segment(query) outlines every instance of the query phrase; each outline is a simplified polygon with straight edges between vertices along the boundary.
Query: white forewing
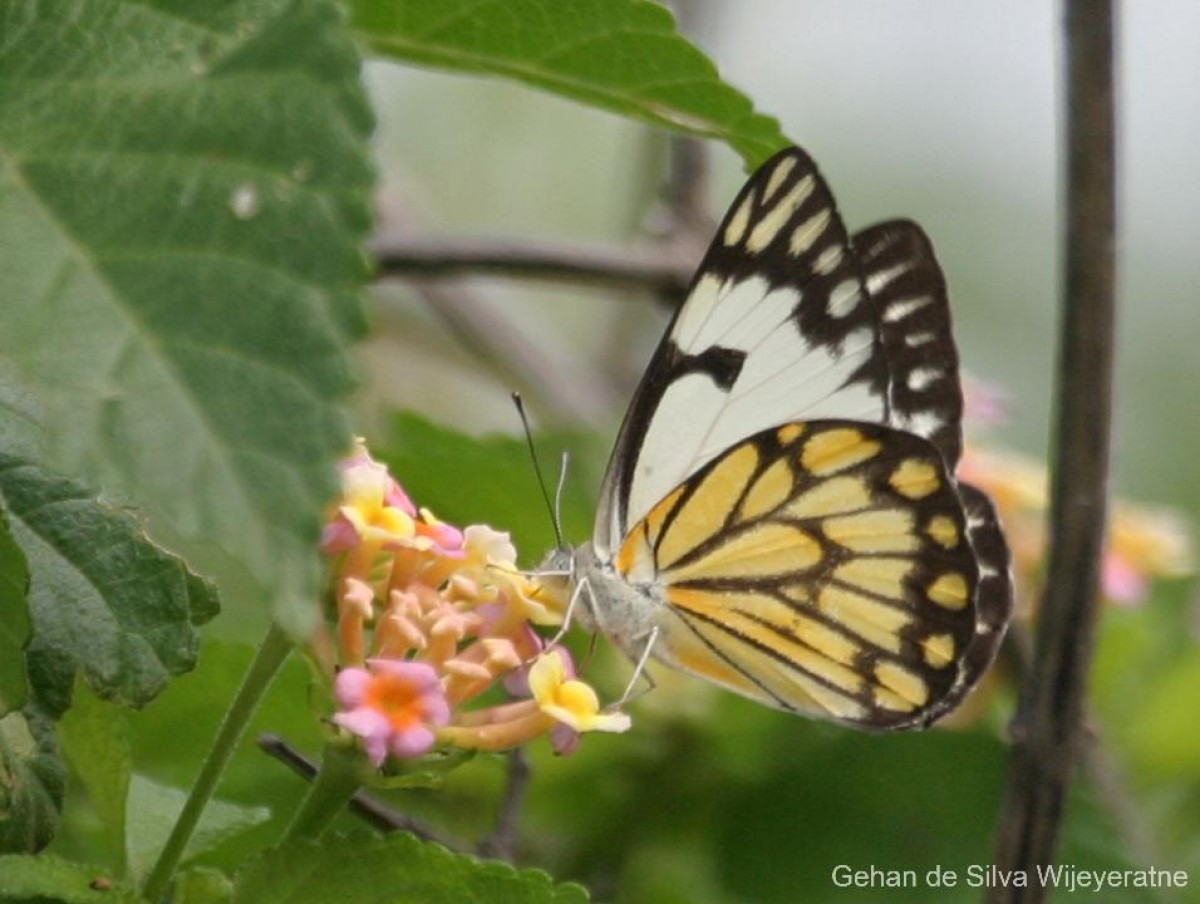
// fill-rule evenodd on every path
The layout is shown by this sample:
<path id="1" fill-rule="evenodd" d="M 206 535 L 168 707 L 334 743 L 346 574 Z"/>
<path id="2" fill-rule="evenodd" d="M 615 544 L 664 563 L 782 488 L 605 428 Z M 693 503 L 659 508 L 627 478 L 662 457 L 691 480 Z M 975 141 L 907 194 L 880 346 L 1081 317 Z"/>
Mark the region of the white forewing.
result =
<path id="1" fill-rule="evenodd" d="M 887 367 L 882 358 L 877 321 L 860 268 L 828 189 L 811 160 L 797 148 L 775 156 L 752 177 L 733 204 L 703 262 L 690 293 L 654 357 L 626 417 L 606 478 L 593 541 L 601 557 L 617 547 L 629 528 L 673 488 L 727 448 L 760 431 L 795 420 L 834 417 L 887 423 Z"/>
<path id="2" fill-rule="evenodd" d="M 654 417 L 648 424 L 633 471 L 626 508 L 628 524 L 638 520 L 688 474 L 692 471 L 712 424 L 707 429 L 690 413 L 717 410 L 726 404 L 727 393 L 714 385 L 711 379 L 700 373 L 688 373 L 677 378 L 666 388 Z M 615 548 L 625 534 L 625 526 L 613 523 L 610 538 L 611 548 Z"/>
<path id="3" fill-rule="evenodd" d="M 690 311 L 692 299 L 686 304 L 680 318 L 669 331 L 668 337 L 684 354 L 699 354 L 709 347 L 717 346 L 749 352 L 787 324 L 801 297 L 799 291 L 784 285 L 773 290 L 766 278 L 756 275 L 740 279 L 732 278 L 719 282 L 712 276 L 707 276 L 699 282 L 692 294 L 701 302 L 695 314 Z"/>
<path id="4" fill-rule="evenodd" d="M 757 298 L 757 304 L 731 328 L 693 349 L 714 345 L 747 353 L 739 375 L 728 389 L 719 388 L 707 374 L 689 373 L 668 386 L 646 431 L 630 488 L 627 519 L 630 524 L 640 518 L 682 480 L 729 447 L 758 432 L 789 421 L 839 417 L 882 423 L 885 413 L 883 397 L 850 377 L 876 352 L 874 334 L 866 328 L 848 336 L 838 352 L 826 345 L 809 345 L 790 320 L 791 311 L 799 301 L 799 293 L 785 287 L 769 293 L 744 294 L 740 285 L 719 306 L 732 308 L 739 299 Z"/>

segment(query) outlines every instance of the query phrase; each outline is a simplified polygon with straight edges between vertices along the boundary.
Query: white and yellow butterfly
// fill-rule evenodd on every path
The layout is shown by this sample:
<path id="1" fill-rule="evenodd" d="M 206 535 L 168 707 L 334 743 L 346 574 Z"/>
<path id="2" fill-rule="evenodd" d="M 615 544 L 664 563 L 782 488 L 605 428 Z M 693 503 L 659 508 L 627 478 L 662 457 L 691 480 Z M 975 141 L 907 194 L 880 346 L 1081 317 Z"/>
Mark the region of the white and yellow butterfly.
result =
<path id="1" fill-rule="evenodd" d="M 911 221 L 884 222 L 849 239 L 825 182 L 806 153 L 794 147 L 777 154 L 752 176 L 731 207 L 631 401 L 603 484 L 591 543 L 557 556 L 576 583 L 574 610 L 585 627 L 603 632 L 636 661 L 648 655 L 770 706 L 872 729 L 923 728 L 958 704 L 990 665 L 1006 629 L 1011 607 L 1007 546 L 987 497 L 954 479 L 961 448 L 962 397 L 944 280 L 925 234 Z"/>

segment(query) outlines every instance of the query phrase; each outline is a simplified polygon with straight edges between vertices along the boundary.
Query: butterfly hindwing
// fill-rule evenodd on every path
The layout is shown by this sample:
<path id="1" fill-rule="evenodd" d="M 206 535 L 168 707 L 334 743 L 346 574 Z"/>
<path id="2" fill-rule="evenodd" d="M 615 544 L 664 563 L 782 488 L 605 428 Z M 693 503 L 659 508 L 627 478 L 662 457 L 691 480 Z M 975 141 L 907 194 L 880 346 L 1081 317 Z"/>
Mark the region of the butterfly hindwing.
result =
<path id="1" fill-rule="evenodd" d="M 603 490 L 594 539 L 601 551 L 613 551 L 630 528 L 668 491 L 729 446 L 758 431 L 786 421 L 833 416 L 879 422 L 885 421 L 887 372 L 862 272 L 828 188 L 808 155 L 794 147 L 775 156 L 756 172 L 734 201 L 702 263 L 688 295 L 652 359 L 623 424 Z"/>
<path id="2" fill-rule="evenodd" d="M 772 706 L 873 728 L 899 728 L 925 724 L 944 710 L 944 701 L 975 683 L 979 669 L 971 654 L 977 632 L 976 593 L 980 580 L 963 505 L 938 450 L 923 438 L 879 425 L 836 420 L 789 424 L 759 433 L 713 460 L 667 496 L 629 533 L 614 562 L 625 581 L 662 585 L 668 610 L 656 651 L 658 657 Z"/>

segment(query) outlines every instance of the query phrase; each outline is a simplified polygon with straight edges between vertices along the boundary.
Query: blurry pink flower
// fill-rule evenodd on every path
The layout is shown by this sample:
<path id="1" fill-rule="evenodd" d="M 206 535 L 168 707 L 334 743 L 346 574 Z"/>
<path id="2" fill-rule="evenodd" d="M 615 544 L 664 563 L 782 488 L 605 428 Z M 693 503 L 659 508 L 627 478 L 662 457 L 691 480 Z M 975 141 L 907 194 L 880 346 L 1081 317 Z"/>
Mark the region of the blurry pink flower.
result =
<path id="1" fill-rule="evenodd" d="M 1117 501 L 1111 514 L 1107 544 L 1103 560 L 1102 583 L 1104 595 L 1118 604 L 1131 605 L 1141 602 L 1148 595 L 1153 578 L 1163 577 L 1170 578 L 1186 576 L 1194 571 L 1194 542 L 1188 526 L 1176 513 L 1137 506 Z"/>
<path id="2" fill-rule="evenodd" d="M 964 418 L 973 430 L 985 430 L 1008 421 L 1011 404 L 1011 397 L 1003 388 L 968 374 L 964 373 L 962 377 L 962 386 L 964 401 Z"/>
<path id="3" fill-rule="evenodd" d="M 388 754 L 403 758 L 419 757 L 433 747 L 436 740 L 434 729 L 446 725 L 450 717 L 450 710 L 442 690 L 438 673 L 427 663 L 374 658 L 367 661 L 367 669 L 345 668 L 338 674 L 334 687 L 335 696 L 344 710 L 333 716 L 333 722 L 361 738 L 369 759 L 376 766 L 381 765 Z"/>
<path id="4" fill-rule="evenodd" d="M 1108 553 L 1103 558 L 1101 580 L 1104 595 L 1115 603 L 1129 605 L 1139 603 L 1148 591 L 1149 582 L 1145 574 L 1141 572 L 1132 564 L 1118 554 Z"/>

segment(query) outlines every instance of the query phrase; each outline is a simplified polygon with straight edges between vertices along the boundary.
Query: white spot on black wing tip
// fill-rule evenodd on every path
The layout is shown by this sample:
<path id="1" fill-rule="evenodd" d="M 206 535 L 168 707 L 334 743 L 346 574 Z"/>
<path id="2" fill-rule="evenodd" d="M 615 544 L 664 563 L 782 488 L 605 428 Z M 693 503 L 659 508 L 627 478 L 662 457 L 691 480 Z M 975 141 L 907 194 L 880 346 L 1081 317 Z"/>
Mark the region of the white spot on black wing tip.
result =
<path id="1" fill-rule="evenodd" d="M 983 492 L 967 484 L 959 484 L 959 492 L 968 513 L 968 537 L 978 560 L 980 577 L 976 597 L 976 611 L 978 626 L 987 628 L 990 642 L 981 653 L 980 672 L 990 663 L 1006 631 L 1012 613 L 1013 597 L 1010 568 L 1011 556 L 992 503 Z"/>
<path id="2" fill-rule="evenodd" d="M 925 307 L 933 303 L 933 299 L 928 296 L 921 296 L 894 300 L 883 309 L 882 317 L 885 322 L 896 323 L 910 316 Z"/>
<path id="3" fill-rule="evenodd" d="M 907 376 L 906 382 L 909 389 L 915 392 L 921 392 L 945 376 L 944 371 L 929 367 L 913 369 Z"/>
<path id="4" fill-rule="evenodd" d="M 878 294 L 905 272 L 910 269 L 910 264 L 902 263 L 890 268 L 871 272 L 866 276 L 866 283 L 869 293 Z"/>
<path id="5" fill-rule="evenodd" d="M 911 348 L 916 348 L 927 344 L 936 340 L 935 334 L 928 332 L 905 334 L 904 341 L 907 346 Z"/>

